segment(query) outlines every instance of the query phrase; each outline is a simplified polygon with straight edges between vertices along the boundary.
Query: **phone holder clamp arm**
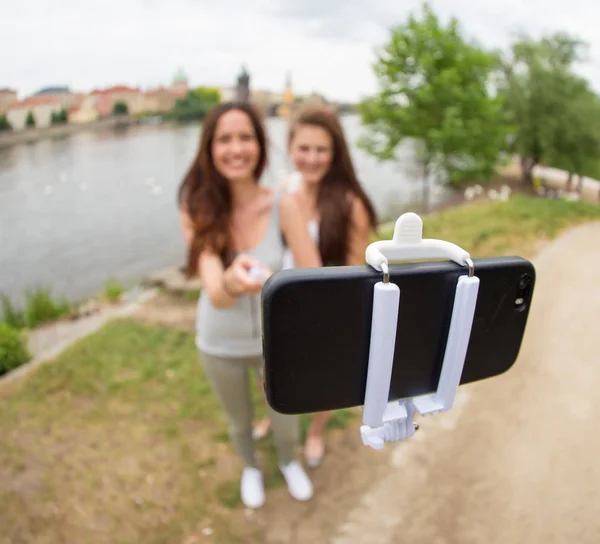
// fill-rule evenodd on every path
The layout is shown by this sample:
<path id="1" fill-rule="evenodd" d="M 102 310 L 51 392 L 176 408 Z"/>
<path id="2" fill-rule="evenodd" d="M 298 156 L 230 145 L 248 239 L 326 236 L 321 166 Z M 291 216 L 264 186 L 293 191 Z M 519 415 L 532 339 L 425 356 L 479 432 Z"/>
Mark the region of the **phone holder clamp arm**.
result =
<path id="1" fill-rule="evenodd" d="M 392 240 L 385 240 L 372 243 L 366 250 L 366 263 L 383 273 L 383 280 L 375 285 L 374 291 L 370 347 L 361 436 L 364 444 L 375 449 L 383 449 L 385 442 L 396 442 L 412 436 L 415 431 L 413 420 L 415 412 L 424 415 L 447 410 L 452 408 L 460 381 L 469 342 L 479 287 L 479 279 L 474 276 L 474 266 L 469 253 L 458 246 L 447 241 L 432 239 L 422 239 L 422 220 L 416 213 L 405 213 L 397 220 Z M 439 259 L 449 259 L 462 266 L 468 266 L 468 273 L 459 277 L 456 288 L 451 320 L 439 382 L 435 393 L 392 402 L 388 402 L 397 332 L 397 325 L 400 306 L 400 288 L 389 281 L 388 260 Z"/>

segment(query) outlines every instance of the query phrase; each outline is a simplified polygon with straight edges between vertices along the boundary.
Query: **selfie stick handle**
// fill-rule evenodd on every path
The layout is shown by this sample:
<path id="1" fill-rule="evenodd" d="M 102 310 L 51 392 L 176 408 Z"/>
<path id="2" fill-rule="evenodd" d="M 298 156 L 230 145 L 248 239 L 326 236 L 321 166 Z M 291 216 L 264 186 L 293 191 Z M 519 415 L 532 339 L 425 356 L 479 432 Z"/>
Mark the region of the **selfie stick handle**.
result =
<path id="1" fill-rule="evenodd" d="M 468 347 L 479 287 L 479 279 L 474 276 L 474 266 L 469 254 L 461 248 L 449 242 L 432 239 L 422 240 L 422 220 L 417 214 L 408 213 L 401 216 L 396 223 L 393 240 L 379 241 L 372 244 L 366 250 L 366 262 L 383 273 L 383 281 L 376 284 L 374 290 L 371 337 L 361 436 L 364 444 L 381 450 L 386 442 L 396 442 L 414 435 L 413 413 L 418 412 L 422 415 L 448 410 L 452 408 L 460 381 Z M 461 266 L 468 266 L 468 274 L 459 277 L 456 288 L 453 309 L 443 362 L 437 389 L 435 393 L 392 402 L 388 402 L 393 364 L 395 344 L 403 338 L 397 338 L 397 324 L 400 307 L 400 289 L 389 281 L 388 259 L 395 260 L 435 259 L 443 258 L 452 260 Z"/>

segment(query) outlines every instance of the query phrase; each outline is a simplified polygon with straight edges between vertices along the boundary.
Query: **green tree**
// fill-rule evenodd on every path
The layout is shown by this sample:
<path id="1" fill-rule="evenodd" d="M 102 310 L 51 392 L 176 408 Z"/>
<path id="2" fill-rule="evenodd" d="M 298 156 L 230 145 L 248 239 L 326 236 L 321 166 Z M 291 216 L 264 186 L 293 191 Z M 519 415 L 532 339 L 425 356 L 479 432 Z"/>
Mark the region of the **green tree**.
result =
<path id="1" fill-rule="evenodd" d="M 67 110 L 63 107 L 58 114 L 58 121 L 62 124 L 66 124 L 68 121 L 68 115 Z"/>
<path id="2" fill-rule="evenodd" d="M 181 99 L 177 100 L 173 109 L 168 116 L 170 118 L 174 120 L 181 121 L 202 120 L 206 114 L 212 108 L 221 101 L 221 95 L 218 89 L 199 87 L 188 92 L 187 96 Z"/>
<path id="3" fill-rule="evenodd" d="M 67 112 L 65 108 L 62 108 L 60 111 L 56 112 L 52 112 L 51 117 L 51 124 L 54 125 L 66 124 L 68 121 L 68 116 Z"/>
<path id="4" fill-rule="evenodd" d="M 523 36 L 512 45 L 510 54 L 500 59 L 503 77 L 502 90 L 505 96 L 506 112 L 515 128 L 513 144 L 513 151 L 521 157 L 524 178 L 531 181 L 531 170 L 537 163 L 542 162 L 569 171 L 569 179 L 574 172 L 593 175 L 598 170 L 598 157 L 600 150 L 600 101 L 584 79 L 574 73 L 573 67 L 575 63 L 584 60 L 586 44 L 578 39 L 562 32 L 536 40 Z"/>
<path id="5" fill-rule="evenodd" d="M 113 107 L 113 115 L 127 115 L 129 111 L 127 103 L 126 103 L 122 101 L 116 101 Z"/>
<path id="6" fill-rule="evenodd" d="M 25 125 L 27 127 L 35 127 L 36 125 L 35 119 L 32 111 L 29 111 L 26 118 Z"/>
<path id="7" fill-rule="evenodd" d="M 0 131 L 4 131 L 11 130 L 12 128 L 10 124 L 5 115 L 0 115 Z"/>
<path id="8" fill-rule="evenodd" d="M 374 69 L 380 85 L 378 95 L 359 104 L 359 111 L 369 132 L 359 142 L 367 151 L 383 160 L 394 160 L 397 145 L 406 138 L 413 138 L 417 143 L 417 159 L 423 167 L 423 199 L 426 206 L 429 200 L 429 180 L 435 169 L 440 169 L 452 185 L 471 179 L 490 179 L 500 159 L 500 151 L 505 147 L 507 135 L 501 97 L 491 91 L 490 78 L 497 65 L 496 57 L 465 40 L 455 18 L 444 27 L 428 5 L 424 3 L 420 18 L 411 14 L 406 23 L 392 28 L 390 40 L 378 54 Z"/>

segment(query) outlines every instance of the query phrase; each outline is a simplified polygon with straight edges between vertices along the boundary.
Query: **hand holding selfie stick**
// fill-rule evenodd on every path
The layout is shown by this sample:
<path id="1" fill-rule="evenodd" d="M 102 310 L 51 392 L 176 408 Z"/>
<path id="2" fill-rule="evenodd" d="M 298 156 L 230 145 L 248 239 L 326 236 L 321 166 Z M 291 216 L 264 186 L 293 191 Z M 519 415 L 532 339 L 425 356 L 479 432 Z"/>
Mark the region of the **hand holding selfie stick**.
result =
<path id="1" fill-rule="evenodd" d="M 386 442 L 396 442 L 412 436 L 415 432 L 413 417 L 415 412 L 425 415 L 448 410 L 452 408 L 461 377 L 470 337 L 479 286 L 479 278 L 474 276 L 474 266 L 469 253 L 456 245 L 446 241 L 433 239 L 422 239 L 422 220 L 416 213 L 405 213 L 397 220 L 392 240 L 375 241 L 366 248 L 366 263 L 384 274 L 383 280 L 375 285 L 374 291 L 370 348 L 361 435 L 364 445 L 381 450 Z M 389 281 L 388 260 L 448 259 L 468 268 L 468 273 L 459 277 L 456 288 L 453 309 L 439 382 L 435 393 L 396 401 L 388 402 L 396 339 L 398 315 L 400 307 L 400 288 Z"/>
<path id="2" fill-rule="evenodd" d="M 259 266 L 254 266 L 248 271 L 248 275 L 252 280 L 260 283 L 264 283 L 268 276 L 265 270 Z"/>

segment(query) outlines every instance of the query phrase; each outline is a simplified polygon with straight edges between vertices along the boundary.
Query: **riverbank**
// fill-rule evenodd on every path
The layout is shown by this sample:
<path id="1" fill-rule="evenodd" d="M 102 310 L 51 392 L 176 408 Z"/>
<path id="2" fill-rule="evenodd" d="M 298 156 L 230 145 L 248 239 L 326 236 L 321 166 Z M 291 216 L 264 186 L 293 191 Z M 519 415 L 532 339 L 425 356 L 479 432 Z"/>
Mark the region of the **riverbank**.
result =
<path id="1" fill-rule="evenodd" d="M 4 148 L 21 144 L 26 144 L 54 138 L 63 138 L 85 132 L 95 132 L 107 130 L 122 129 L 133 127 L 140 129 L 145 129 L 152 130 L 169 128 L 179 124 L 159 118 L 139 118 L 128 115 L 121 115 L 102 119 L 88 123 L 56 125 L 40 128 L 31 128 L 15 131 L 8 131 L 0 132 L 0 148 Z"/>
<path id="2" fill-rule="evenodd" d="M 140 121 L 132 116 L 124 115 L 122 116 L 115 116 L 88 123 L 56 125 L 40 128 L 36 127 L 19 130 L 15 130 L 0 132 L 0 148 L 19 144 L 36 142 L 44 139 L 65 137 L 82 132 L 109 129 L 139 125 Z"/>

